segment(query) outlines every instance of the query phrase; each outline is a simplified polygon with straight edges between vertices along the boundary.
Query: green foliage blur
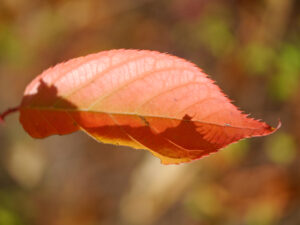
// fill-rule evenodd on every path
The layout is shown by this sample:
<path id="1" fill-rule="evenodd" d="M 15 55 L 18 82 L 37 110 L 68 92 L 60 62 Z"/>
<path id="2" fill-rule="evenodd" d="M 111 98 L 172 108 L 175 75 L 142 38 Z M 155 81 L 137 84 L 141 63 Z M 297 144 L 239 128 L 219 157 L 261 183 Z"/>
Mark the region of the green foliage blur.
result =
<path id="1" fill-rule="evenodd" d="M 242 141 L 229 146 L 218 153 L 186 165 L 174 166 L 163 166 L 148 152 L 98 143 L 81 133 L 60 137 L 56 136 L 41 140 L 34 140 L 27 135 L 18 121 L 18 115 L 9 116 L 5 123 L 0 125 L 0 225 L 92 225 L 96 224 L 153 225 L 185 224 L 194 225 L 300 225 L 300 88 L 300 0 L 141 0 L 0 0 L 0 111 L 19 104 L 25 87 L 33 78 L 45 69 L 68 59 L 100 51 L 119 48 L 148 49 L 170 53 L 194 62 L 206 72 L 242 110 L 275 126 L 279 118 L 283 124 L 280 130 L 271 136 Z"/>

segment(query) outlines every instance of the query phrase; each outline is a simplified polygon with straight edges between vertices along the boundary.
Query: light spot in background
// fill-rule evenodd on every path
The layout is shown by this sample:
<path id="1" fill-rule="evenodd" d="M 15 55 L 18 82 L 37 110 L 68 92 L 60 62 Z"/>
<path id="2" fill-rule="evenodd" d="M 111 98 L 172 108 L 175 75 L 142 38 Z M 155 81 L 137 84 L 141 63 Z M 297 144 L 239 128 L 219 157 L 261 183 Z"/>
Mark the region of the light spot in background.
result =
<path id="1" fill-rule="evenodd" d="M 45 157 L 42 150 L 36 145 L 32 144 L 28 144 L 24 142 L 19 142 L 14 145 L 10 150 L 6 160 L 6 166 L 9 173 L 14 180 L 18 183 L 25 188 L 34 188 L 40 181 L 44 173 L 45 165 Z"/>
<path id="2" fill-rule="evenodd" d="M 147 156 L 144 161 L 142 161 L 140 165 L 132 175 L 130 188 L 121 201 L 121 214 L 122 220 L 132 225 L 147 224 L 153 224 L 168 208 L 172 206 L 185 189 L 192 181 L 198 170 L 195 168 L 196 164 L 189 164 L 177 166 L 178 165 L 172 165 L 166 166 L 160 163 L 158 159 L 156 159 L 151 155 Z"/>

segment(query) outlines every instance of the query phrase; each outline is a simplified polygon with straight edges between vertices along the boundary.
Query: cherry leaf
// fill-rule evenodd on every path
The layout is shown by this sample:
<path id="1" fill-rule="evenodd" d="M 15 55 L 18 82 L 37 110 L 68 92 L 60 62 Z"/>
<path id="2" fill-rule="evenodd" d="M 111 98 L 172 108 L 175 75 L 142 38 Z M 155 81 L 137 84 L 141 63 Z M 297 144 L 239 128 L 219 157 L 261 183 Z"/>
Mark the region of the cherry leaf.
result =
<path id="1" fill-rule="evenodd" d="M 56 134 L 63 135 L 82 130 L 97 140 L 106 143 L 129 146 L 138 149 L 147 149 L 160 158 L 163 164 L 177 164 L 194 160 L 214 152 L 240 139 L 271 134 L 278 129 L 280 125 L 275 129 L 265 123 L 249 118 L 238 110 L 206 74 L 190 62 L 171 55 L 145 50 L 125 50 L 121 49 L 102 52 L 70 60 L 47 70 L 33 80 L 26 88 L 20 108 L 20 121 L 27 132 L 34 138 L 42 138 Z"/>

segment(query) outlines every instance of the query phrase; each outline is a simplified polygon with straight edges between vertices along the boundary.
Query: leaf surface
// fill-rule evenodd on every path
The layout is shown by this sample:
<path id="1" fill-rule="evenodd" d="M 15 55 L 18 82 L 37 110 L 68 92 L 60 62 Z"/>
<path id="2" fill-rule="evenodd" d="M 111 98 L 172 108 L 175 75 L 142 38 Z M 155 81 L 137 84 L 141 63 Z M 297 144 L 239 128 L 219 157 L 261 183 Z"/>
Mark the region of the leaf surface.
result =
<path id="1" fill-rule="evenodd" d="M 252 119 L 241 113 L 209 78 L 198 67 L 183 59 L 158 52 L 143 50 L 111 50 L 74 59 L 56 66 L 45 71 L 30 83 L 26 88 L 20 109 L 20 120 L 25 130 L 34 138 L 42 138 L 56 134 L 63 135 L 82 130 L 97 140 L 106 143 L 130 146 L 134 148 L 149 150 L 165 164 L 176 164 L 198 159 L 243 138 L 268 135 L 276 130 L 265 123 Z"/>

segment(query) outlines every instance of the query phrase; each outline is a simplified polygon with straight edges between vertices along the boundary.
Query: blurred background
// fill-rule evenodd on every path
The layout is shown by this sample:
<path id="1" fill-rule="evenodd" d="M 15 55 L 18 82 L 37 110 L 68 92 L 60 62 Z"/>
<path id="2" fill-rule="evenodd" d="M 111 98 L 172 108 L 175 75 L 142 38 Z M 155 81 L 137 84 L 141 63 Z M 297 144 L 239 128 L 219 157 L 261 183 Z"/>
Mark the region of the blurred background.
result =
<path id="1" fill-rule="evenodd" d="M 0 125 L 0 225 L 167 225 L 171 224 L 208 225 L 300 225 L 300 219 L 300 57 L 300 0 L 294 0 L 43 0 L 0 0 L 0 111 L 19 104 L 25 87 L 33 78 L 47 68 L 68 59 L 104 50 L 120 48 L 148 49 L 167 52 L 192 61 L 204 70 L 242 110 L 275 126 L 280 118 L 283 125 L 279 131 L 267 137 L 241 141 L 211 156 L 195 162 L 178 166 L 164 166 L 148 152 L 98 143 L 80 132 L 61 137 L 55 136 L 41 140 L 34 140 L 27 135 L 18 121 L 18 114 L 7 117 L 6 123 Z"/>

